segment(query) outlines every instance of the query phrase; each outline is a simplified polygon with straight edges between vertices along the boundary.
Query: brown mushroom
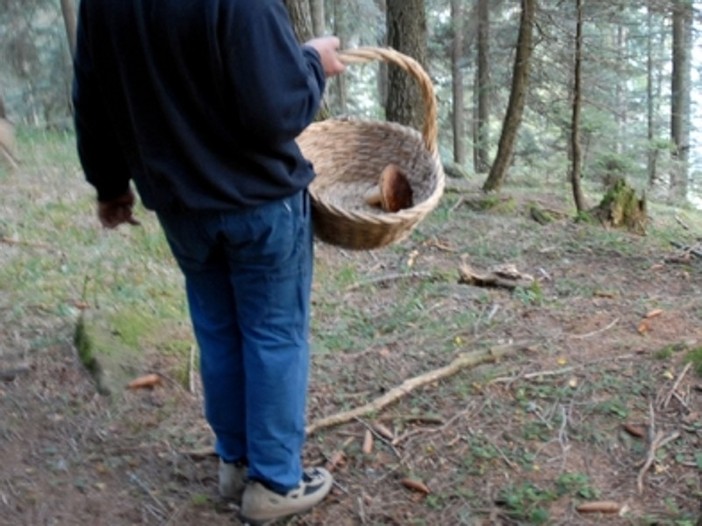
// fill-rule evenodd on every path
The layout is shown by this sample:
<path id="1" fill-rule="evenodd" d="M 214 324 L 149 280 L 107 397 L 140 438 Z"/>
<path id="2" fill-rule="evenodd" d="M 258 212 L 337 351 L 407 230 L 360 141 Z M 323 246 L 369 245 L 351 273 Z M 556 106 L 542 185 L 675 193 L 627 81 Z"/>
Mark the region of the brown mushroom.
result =
<path id="1" fill-rule="evenodd" d="M 386 212 L 395 212 L 413 206 L 413 192 L 407 177 L 397 165 L 391 163 L 385 167 L 380 176 L 379 181 L 379 188 L 366 198 L 366 202 L 373 206 L 380 206 Z"/>

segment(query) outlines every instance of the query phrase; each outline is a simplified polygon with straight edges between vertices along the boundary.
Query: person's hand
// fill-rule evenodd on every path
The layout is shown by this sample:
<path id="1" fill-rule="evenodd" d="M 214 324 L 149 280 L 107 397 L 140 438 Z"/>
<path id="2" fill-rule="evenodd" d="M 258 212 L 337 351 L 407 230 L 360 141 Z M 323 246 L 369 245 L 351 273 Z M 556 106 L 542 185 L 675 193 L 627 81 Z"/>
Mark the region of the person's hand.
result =
<path id="1" fill-rule="evenodd" d="M 103 227 L 111 229 L 115 228 L 121 224 L 125 223 L 133 225 L 138 225 L 140 224 L 133 216 L 132 212 L 135 201 L 134 194 L 131 189 L 124 194 L 110 201 L 98 201 L 98 207 L 97 211 L 99 220 Z"/>
<path id="2" fill-rule="evenodd" d="M 304 44 L 311 47 L 319 53 L 324 71 L 327 77 L 331 77 L 344 72 L 345 66 L 340 60 L 337 52 L 340 46 L 340 42 L 339 38 L 332 36 L 313 38 Z"/>

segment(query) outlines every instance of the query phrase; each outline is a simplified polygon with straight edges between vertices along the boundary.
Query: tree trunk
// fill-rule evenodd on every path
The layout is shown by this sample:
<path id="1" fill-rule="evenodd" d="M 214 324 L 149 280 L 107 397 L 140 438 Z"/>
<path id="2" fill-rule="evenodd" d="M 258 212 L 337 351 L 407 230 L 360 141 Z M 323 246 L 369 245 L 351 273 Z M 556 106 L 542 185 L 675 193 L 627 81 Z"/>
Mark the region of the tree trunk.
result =
<path id="1" fill-rule="evenodd" d="M 478 0 L 477 6 L 478 12 L 477 68 L 474 95 L 476 102 L 474 161 L 474 168 L 477 173 L 484 173 L 488 171 L 490 166 L 489 151 L 489 97 L 490 93 L 489 80 L 489 64 L 488 57 L 489 51 L 490 21 L 488 0 Z"/>
<path id="2" fill-rule="evenodd" d="M 582 0 L 576 0 L 576 6 L 577 14 L 575 43 L 573 97 L 572 106 L 571 139 L 572 162 L 571 167 L 571 181 L 574 199 L 578 213 L 584 212 L 585 208 L 584 197 L 581 186 L 582 151 L 580 141 L 580 120 L 582 99 L 581 82 L 582 73 L 583 13 Z"/>
<path id="3" fill-rule="evenodd" d="M 687 189 L 689 146 L 689 136 L 686 112 L 690 107 L 690 81 L 691 47 L 692 43 L 688 41 L 689 32 L 687 28 L 688 20 L 691 16 L 691 5 L 689 0 L 673 0 L 673 39 L 671 89 L 671 138 L 673 145 L 674 166 L 671 172 L 671 187 L 673 198 L 685 197 Z"/>
<path id="4" fill-rule="evenodd" d="M 285 4 L 287 8 L 293 26 L 298 39 L 301 42 L 305 42 L 313 38 L 314 36 L 313 26 L 309 0 L 285 0 Z"/>
<path id="5" fill-rule="evenodd" d="M 466 154 L 464 96 L 464 77 L 462 68 L 464 39 L 463 30 L 463 12 L 461 0 L 451 0 L 451 17 L 453 25 L 453 31 L 452 54 L 451 59 L 452 63 L 453 119 L 453 152 L 454 162 L 460 165 L 464 165 Z"/>
<path id="6" fill-rule="evenodd" d="M 648 147 L 647 164 L 648 184 L 651 189 L 654 186 L 657 178 L 657 166 L 658 148 L 655 146 L 654 141 L 657 134 L 655 118 L 654 83 L 654 55 L 653 40 L 654 36 L 653 25 L 653 0 L 648 0 L 647 5 L 647 28 L 649 36 L 647 40 L 647 87 L 646 91 L 647 101 L 647 137 Z"/>
<path id="7" fill-rule="evenodd" d="M 311 15 L 313 31 L 315 36 L 322 36 L 326 32 L 325 15 L 324 4 L 324 0 L 310 0 Z"/>
<path id="8" fill-rule="evenodd" d="M 331 79 L 331 91 L 334 93 L 336 105 L 336 111 L 343 115 L 348 112 L 346 75 L 339 75 Z M 345 12 L 342 3 L 343 0 L 333 0 L 333 12 L 334 34 L 340 38 L 342 48 L 346 46 L 345 30 L 346 26 L 344 16 Z"/>
<path id="9" fill-rule="evenodd" d="M 488 177 L 483 186 L 483 191 L 496 191 L 502 186 L 512 157 L 517 135 L 522 119 L 529 79 L 530 64 L 533 42 L 533 31 L 536 0 L 521 0 L 521 14 L 519 34 L 516 49 L 516 56 L 514 66 L 511 92 L 507 111 L 505 116 L 497 154 Z"/>
<path id="10" fill-rule="evenodd" d="M 71 56 L 72 57 L 75 55 L 76 43 L 77 21 L 75 7 L 73 0 L 61 0 L 61 8 Z"/>
<path id="11" fill-rule="evenodd" d="M 616 95 L 617 113 L 616 111 L 617 134 L 615 148 L 616 153 L 621 155 L 624 151 L 624 146 L 627 142 L 626 135 L 628 115 L 627 114 L 627 103 L 628 99 L 626 74 L 621 70 L 627 63 L 628 30 L 622 23 L 618 23 L 616 29 L 616 37 L 618 72 L 616 84 Z M 619 12 L 623 12 L 623 7 L 620 7 Z"/>
<path id="12" fill-rule="evenodd" d="M 387 0 L 387 30 L 389 46 L 406 55 L 412 57 L 425 67 L 427 63 L 427 30 L 424 0 Z M 423 102 L 420 91 L 414 78 L 410 77 L 405 71 L 392 65 L 388 72 L 388 94 L 386 102 L 386 116 L 389 121 L 397 122 L 421 130 L 424 122 Z"/>
<path id="13" fill-rule="evenodd" d="M 0 95 L 0 118 L 5 119 L 7 118 L 6 111 L 4 101 L 2 97 L 2 95 Z"/>
<path id="14" fill-rule="evenodd" d="M 312 24 L 312 18 L 309 0 L 285 0 L 285 4 L 287 8 L 294 30 L 299 41 L 303 43 L 315 37 Z M 320 121 L 328 118 L 332 115 L 325 100 L 323 101 L 315 120 Z"/>

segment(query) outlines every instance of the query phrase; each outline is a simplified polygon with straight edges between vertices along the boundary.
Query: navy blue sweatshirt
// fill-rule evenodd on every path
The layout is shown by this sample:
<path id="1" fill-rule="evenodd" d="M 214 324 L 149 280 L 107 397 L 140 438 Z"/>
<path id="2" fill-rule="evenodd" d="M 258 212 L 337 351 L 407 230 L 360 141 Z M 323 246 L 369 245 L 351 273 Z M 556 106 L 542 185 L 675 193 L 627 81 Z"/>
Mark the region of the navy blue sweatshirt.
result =
<path id="1" fill-rule="evenodd" d="M 95 187 L 100 201 L 106 201 L 124 194 L 133 178 L 145 207 L 157 210 L 222 210 L 251 206 L 288 196 L 307 186 L 314 176 L 311 165 L 302 156 L 294 140 L 316 115 L 326 81 L 317 51 L 297 44 L 283 0 L 81 0 L 73 93 L 78 152 L 87 180 Z"/>

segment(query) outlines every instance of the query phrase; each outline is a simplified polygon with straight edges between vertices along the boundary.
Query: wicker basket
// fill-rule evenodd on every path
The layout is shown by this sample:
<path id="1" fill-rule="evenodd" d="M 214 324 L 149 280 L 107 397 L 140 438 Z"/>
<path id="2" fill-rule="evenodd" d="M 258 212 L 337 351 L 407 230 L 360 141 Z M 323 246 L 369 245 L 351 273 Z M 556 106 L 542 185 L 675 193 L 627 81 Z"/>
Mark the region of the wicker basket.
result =
<path id="1" fill-rule="evenodd" d="M 398 123 L 332 119 L 312 124 L 297 140 L 302 152 L 313 164 L 317 175 L 309 188 L 313 206 L 315 233 L 321 240 L 344 248 L 364 250 L 378 248 L 406 238 L 422 219 L 436 207 L 443 192 L 445 175 L 438 155 L 436 99 L 430 79 L 419 63 L 413 59 L 391 49 L 379 48 L 361 48 L 342 52 L 341 59 L 348 64 L 366 63 L 375 60 L 381 60 L 398 66 L 416 79 L 420 87 L 424 105 L 424 124 L 422 133 Z M 366 203 L 365 197 L 378 183 L 381 172 L 390 163 L 397 164 L 407 176 L 413 191 L 414 203 L 412 207 L 393 213 L 387 213 Z"/>

